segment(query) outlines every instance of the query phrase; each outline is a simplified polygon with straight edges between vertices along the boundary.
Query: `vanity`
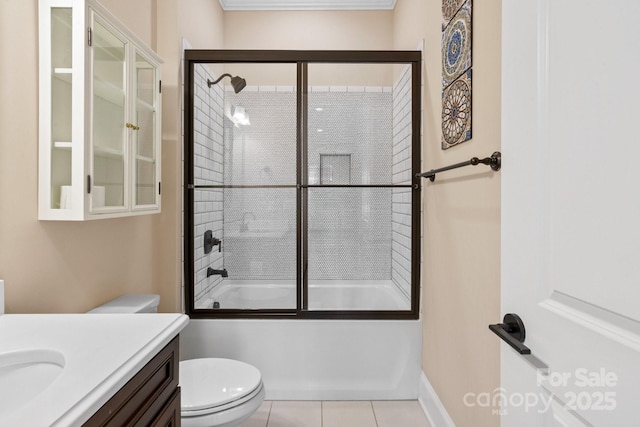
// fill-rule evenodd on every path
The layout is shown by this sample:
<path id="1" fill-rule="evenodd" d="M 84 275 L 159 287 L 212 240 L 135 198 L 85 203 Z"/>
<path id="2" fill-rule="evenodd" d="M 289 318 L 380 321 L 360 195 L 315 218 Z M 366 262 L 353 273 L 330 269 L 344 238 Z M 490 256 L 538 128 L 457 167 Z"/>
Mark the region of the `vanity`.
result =
<path id="1" fill-rule="evenodd" d="M 67 426 L 180 425 L 180 389 L 178 385 L 179 350 L 179 333 L 188 324 L 188 316 L 181 314 L 21 314 L 0 316 L 0 425 Z"/>

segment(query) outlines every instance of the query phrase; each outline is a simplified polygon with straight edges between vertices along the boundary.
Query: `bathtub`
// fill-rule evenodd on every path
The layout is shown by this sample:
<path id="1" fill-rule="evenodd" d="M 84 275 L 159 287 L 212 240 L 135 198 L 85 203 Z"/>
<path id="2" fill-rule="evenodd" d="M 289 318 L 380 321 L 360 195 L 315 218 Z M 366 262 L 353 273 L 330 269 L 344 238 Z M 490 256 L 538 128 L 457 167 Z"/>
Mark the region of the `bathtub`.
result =
<path id="1" fill-rule="evenodd" d="M 314 280 L 309 283 L 309 308 L 317 310 L 410 310 L 410 299 L 400 291 L 396 285 L 390 280 L 365 281 L 351 280 Z M 225 279 L 207 295 L 196 302 L 196 308 L 212 308 L 214 302 L 220 303 L 219 308 L 238 309 L 273 309 L 296 308 L 296 286 L 295 281 L 234 280 Z"/>
<path id="2" fill-rule="evenodd" d="M 317 320 L 295 319 L 193 319 L 182 332 L 182 358 L 219 357 L 241 360 L 256 366 L 262 374 L 268 400 L 366 400 L 417 399 L 421 369 L 422 329 L 420 320 Z M 385 281 L 365 283 L 348 281 L 341 283 L 312 282 L 309 287 L 310 308 L 389 309 L 404 309 L 406 297 L 399 292 L 395 286 Z M 196 305 L 211 308 L 213 301 L 220 300 L 222 305 L 233 303 L 239 307 L 268 308 L 295 307 L 295 286 L 291 283 L 269 283 L 254 281 L 226 281 Z M 375 301 L 381 306 L 371 306 Z M 364 302 L 364 295 L 371 299 Z"/>

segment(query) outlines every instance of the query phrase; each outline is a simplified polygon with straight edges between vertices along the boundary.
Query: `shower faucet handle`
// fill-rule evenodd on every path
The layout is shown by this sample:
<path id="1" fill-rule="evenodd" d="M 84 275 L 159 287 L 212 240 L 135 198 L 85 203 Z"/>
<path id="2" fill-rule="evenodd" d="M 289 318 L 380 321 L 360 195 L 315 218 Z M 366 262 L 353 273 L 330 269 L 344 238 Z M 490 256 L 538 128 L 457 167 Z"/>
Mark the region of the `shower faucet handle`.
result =
<path id="1" fill-rule="evenodd" d="M 219 252 L 221 252 L 221 245 L 222 241 L 220 239 L 213 237 L 213 234 L 211 230 L 207 230 L 204 234 L 203 238 L 204 252 L 206 254 L 210 253 L 212 251 L 213 247 L 217 245 L 219 248 Z"/>

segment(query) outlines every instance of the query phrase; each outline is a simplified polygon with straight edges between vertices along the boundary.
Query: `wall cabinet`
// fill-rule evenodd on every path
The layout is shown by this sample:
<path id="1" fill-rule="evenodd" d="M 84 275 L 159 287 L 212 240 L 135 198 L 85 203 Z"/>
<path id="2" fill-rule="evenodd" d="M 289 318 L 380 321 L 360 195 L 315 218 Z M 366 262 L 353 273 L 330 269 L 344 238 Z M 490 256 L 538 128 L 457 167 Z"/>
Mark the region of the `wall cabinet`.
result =
<path id="1" fill-rule="evenodd" d="M 89 220 L 160 212 L 161 199 L 160 174 L 161 152 L 161 61 L 157 55 L 98 3 L 91 0 L 40 0 L 39 5 L 39 68 L 39 220 Z"/>

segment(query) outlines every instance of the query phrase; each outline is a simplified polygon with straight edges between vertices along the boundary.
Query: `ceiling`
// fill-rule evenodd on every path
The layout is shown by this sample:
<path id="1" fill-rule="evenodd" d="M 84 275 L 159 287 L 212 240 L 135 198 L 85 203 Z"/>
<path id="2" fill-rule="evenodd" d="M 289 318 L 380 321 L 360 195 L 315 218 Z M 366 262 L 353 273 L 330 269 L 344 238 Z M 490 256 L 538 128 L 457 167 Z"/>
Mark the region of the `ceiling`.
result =
<path id="1" fill-rule="evenodd" d="M 396 0 L 219 0 L 223 9 L 229 11 L 256 10 L 392 10 L 395 6 Z"/>

